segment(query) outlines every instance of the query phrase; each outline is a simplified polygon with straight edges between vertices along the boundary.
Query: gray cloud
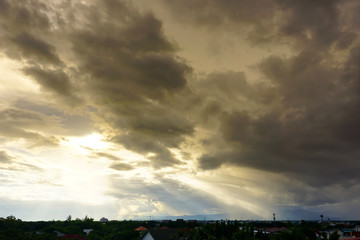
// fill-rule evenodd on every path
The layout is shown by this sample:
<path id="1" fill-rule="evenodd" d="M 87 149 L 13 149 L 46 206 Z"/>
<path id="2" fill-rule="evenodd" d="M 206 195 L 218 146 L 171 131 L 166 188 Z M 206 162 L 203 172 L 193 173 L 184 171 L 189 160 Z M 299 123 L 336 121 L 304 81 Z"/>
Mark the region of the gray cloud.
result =
<path id="1" fill-rule="evenodd" d="M 132 199 L 146 199 L 149 203 L 143 212 L 159 211 L 157 202 L 161 204 L 161 206 L 165 206 L 165 210 L 170 212 L 162 212 L 163 215 L 168 215 L 172 212 L 177 212 L 191 214 L 215 214 L 224 213 L 222 207 L 223 204 L 217 199 L 205 192 L 193 188 L 175 180 L 170 179 L 158 176 L 157 180 L 160 182 L 156 184 L 147 183 L 140 179 L 133 179 L 129 181 L 120 177 L 113 176 L 112 181 L 113 184 L 112 189 L 114 191 L 107 193 L 122 199 L 126 199 L 131 202 Z M 251 215 L 249 212 L 241 207 L 239 207 L 244 215 Z"/>
<path id="2" fill-rule="evenodd" d="M 68 76 L 63 72 L 59 70 L 45 70 L 40 68 L 30 67 L 32 68 L 28 68 L 24 69 L 24 72 L 29 75 L 33 76 L 35 80 L 37 80 L 41 86 L 43 86 L 47 89 L 52 90 L 61 95 L 71 95 L 71 84 L 70 84 Z"/>
<path id="3" fill-rule="evenodd" d="M 208 1 L 163 1 L 164 5 L 168 7 L 176 18 L 182 21 L 193 23 L 205 27 L 209 30 L 220 31 L 224 29 L 228 32 L 234 32 L 247 38 L 254 45 L 273 43 L 283 43 L 285 46 L 292 42 L 297 49 L 301 49 L 309 47 L 316 49 L 318 51 L 321 49 L 328 49 L 334 42 L 338 42 L 339 46 L 348 46 L 354 40 L 353 35 L 353 29 L 344 27 L 344 18 L 350 18 L 352 23 L 356 18 L 356 14 L 346 15 L 341 14 L 342 10 L 350 11 L 348 5 L 357 5 L 350 1 L 347 3 L 335 1 L 315 1 L 308 0 L 299 2 L 283 0 L 265 0 L 247 1 L 249 0 L 235 1 L 206 0 Z"/>
<path id="4" fill-rule="evenodd" d="M 148 157 L 155 169 L 183 164 L 169 149 L 176 148 L 180 149 L 189 137 L 199 137 L 194 140 L 203 153 L 198 159 L 199 171 L 217 169 L 225 165 L 234 165 L 282 175 L 298 183 L 294 188 L 281 187 L 296 204 L 303 204 L 311 207 L 338 203 L 341 196 L 331 196 L 329 188 L 345 194 L 345 187 L 358 194 L 359 149 L 360 137 L 358 124 L 360 120 L 360 77 L 358 64 L 360 60 L 357 13 L 359 6 L 358 2 L 321 1 L 249 0 L 237 1 L 162 1 L 163 6 L 168 6 L 174 18 L 183 20 L 184 25 L 189 24 L 247 39 L 249 44 L 256 47 L 263 44 L 284 49 L 282 53 L 264 57 L 249 70 L 216 72 L 204 76 L 194 74 L 190 63 L 176 54 L 180 47 L 165 35 L 162 21 L 153 13 L 141 12 L 127 1 L 95 1 L 54 6 L 33 0 L 20 3 L 0 0 L 1 52 L 21 62 L 23 72 L 41 86 L 42 91 L 50 95 L 58 105 L 56 110 L 45 109 L 33 104 L 15 103 L 16 107 L 0 111 L 0 134 L 9 138 L 25 138 L 34 145 L 57 143 L 56 134 L 68 134 L 83 124 L 87 126 L 76 132 L 81 135 L 97 128 L 107 134 L 109 140 Z M 159 185 L 130 181 L 129 188 L 115 185 L 113 196 L 140 196 L 132 188 L 140 188 L 145 195 L 176 210 L 180 206 L 195 212 L 199 204 L 189 207 L 188 199 L 204 202 L 207 208 L 216 208 L 220 205 L 214 199 L 207 201 L 208 195 L 193 193 L 191 188 L 162 178 Z M 95 153 L 91 156 L 114 160 L 110 167 L 121 171 L 130 170 L 135 166 L 119 162 L 119 158 L 106 153 Z M 71 105 L 75 115 L 59 113 Z M 250 78 L 250 70 L 260 75 L 259 79 Z M 192 197 L 177 199 L 181 193 Z"/>
<path id="5" fill-rule="evenodd" d="M 12 158 L 4 151 L 0 151 L 0 163 L 8 163 L 10 162 Z"/>
<path id="6" fill-rule="evenodd" d="M 55 47 L 47 41 L 47 36 L 51 28 L 51 24 L 48 16 L 46 12 L 49 9 L 47 5 L 39 1 L 28 0 L 21 3 L 9 2 L 5 0 L 1 1 L 2 6 L 1 13 L 2 13 L 0 18 L 2 35 L 1 36 L 2 42 L 0 45 L 8 56 L 12 58 L 33 62 L 33 60 L 47 64 L 59 64 L 62 62 L 57 55 Z"/>
<path id="7" fill-rule="evenodd" d="M 70 105 L 75 105 L 75 106 L 80 104 L 82 100 L 77 97 L 75 93 L 77 90 L 73 85 L 71 81 L 70 76 L 62 69 L 44 69 L 38 66 L 34 66 L 30 67 L 23 68 L 24 73 L 32 77 L 46 92 L 50 92 L 57 96 L 64 98 L 66 103 Z"/>
<path id="8" fill-rule="evenodd" d="M 35 132 L 22 130 L 22 129 L 10 127 L 5 127 L 5 126 L 0 128 L 0 132 L 2 136 L 6 136 L 10 139 L 16 138 L 20 138 L 24 139 L 28 141 L 27 146 L 30 148 L 42 146 L 49 146 L 51 147 L 58 146 L 59 142 L 59 139 L 53 136 L 48 136 L 40 134 Z"/>
<path id="9" fill-rule="evenodd" d="M 301 39 L 303 43 L 307 38 L 309 42 L 317 43 L 318 47 L 322 45 L 326 46 L 332 42 L 337 40 L 337 37 L 340 31 L 339 26 L 338 1 L 310 1 L 294 2 L 279 0 L 278 3 L 286 16 L 286 21 L 281 29 L 281 33 L 282 33 L 288 36 L 293 36 L 297 39 Z"/>
<path id="10" fill-rule="evenodd" d="M 59 139 L 54 136 L 46 134 L 43 134 L 43 132 L 46 128 L 51 129 L 52 127 L 56 127 L 59 123 L 57 118 L 51 116 L 49 117 L 36 112 L 29 111 L 18 109 L 11 108 L 9 109 L 5 109 L 0 111 L 0 131 L 1 135 L 10 138 L 21 138 L 29 140 L 29 147 L 34 147 L 44 145 L 51 146 L 55 146 L 59 144 Z M 56 126 L 52 126 L 53 123 Z"/>
<path id="11" fill-rule="evenodd" d="M 16 171 L 20 172 L 25 170 L 26 171 L 31 170 L 29 171 L 34 171 L 41 172 L 43 169 L 36 165 L 28 162 L 20 157 L 11 155 L 9 155 L 7 151 L 0 151 L 0 169 L 6 170 L 9 171 Z M 5 176 L 4 180 L 9 180 L 10 183 L 11 181 L 6 177 L 6 173 Z"/>
<path id="12" fill-rule="evenodd" d="M 93 122 L 87 114 L 77 113 L 67 113 L 56 108 L 57 106 L 52 106 L 48 104 L 44 103 L 37 103 L 23 99 L 17 99 L 13 104 L 15 110 L 16 108 L 19 112 L 23 111 L 28 114 L 30 113 L 37 116 L 38 122 L 41 129 L 46 126 L 48 127 L 47 131 L 57 135 L 78 136 L 89 134 L 93 128 Z M 21 123 L 20 125 L 27 127 Z M 25 117 L 23 120 L 27 118 Z"/>
<path id="13" fill-rule="evenodd" d="M 34 18 L 34 22 L 29 22 L 27 28 L 17 28 L 12 30 L 6 39 L 11 39 L 12 53 L 21 52 L 23 60 L 29 60 L 23 71 L 42 87 L 44 92 L 51 93 L 60 103 L 79 108 L 81 104 L 90 106 L 97 110 L 91 113 L 95 119 L 105 122 L 112 128 L 109 132 L 120 135 L 117 139 L 122 139 L 120 143 L 125 145 L 133 150 L 138 148 L 130 146 L 128 142 L 133 143 L 133 138 L 145 139 L 144 141 L 155 142 L 148 152 L 142 149 L 142 153 L 154 152 L 156 156 L 152 160 L 162 162 L 156 166 L 178 163 L 167 148 L 177 146 L 182 142 L 184 137 L 193 133 L 193 125 L 186 116 L 173 109 L 182 101 L 179 97 L 181 93 L 187 90 L 187 80 L 192 71 L 191 67 L 182 59 L 176 55 L 177 45 L 166 38 L 163 32 L 162 23 L 151 13 L 141 13 L 132 5 L 124 1 L 96 1 L 85 4 L 79 3 L 75 6 L 59 6 L 59 12 L 52 12 L 53 6 L 48 5 L 35 1 L 34 6 L 39 6 L 38 10 L 28 3 L 22 6 L 4 1 L 3 4 L 9 6 L 4 11 L 8 14 L 21 12 L 22 7 L 25 15 L 29 15 Z M 65 14 L 70 7 L 73 11 L 73 16 L 70 23 L 67 18 L 57 18 L 61 23 L 52 17 L 52 13 Z M 68 68 L 56 53 L 57 48 L 63 49 L 63 55 L 72 59 L 72 67 Z M 16 19 L 8 20 L 2 19 L 8 26 L 25 21 L 24 19 Z M 31 60 L 35 59 L 41 61 L 36 64 Z M 44 27 L 44 31 L 39 31 L 40 26 Z"/>
<path id="14" fill-rule="evenodd" d="M 360 153 L 358 149 L 360 137 L 356 122 L 360 121 L 359 102 L 359 73 L 355 62 L 359 61 L 359 53 L 354 29 L 343 31 L 343 16 L 339 14 L 343 7 L 334 2 L 305 2 L 297 3 L 277 1 L 277 5 L 288 20 L 274 28 L 278 37 L 289 41 L 299 51 L 288 57 L 274 55 L 263 59 L 257 66 L 257 70 L 263 76 L 260 85 L 246 83 L 247 79 L 238 76 L 234 78 L 243 84 L 240 89 L 223 90 L 231 74 L 224 74 L 216 79 L 225 79 L 225 83 L 215 89 L 211 89 L 211 77 L 209 77 L 209 91 L 205 90 L 202 94 L 208 103 L 204 109 L 219 125 L 213 124 L 221 134 L 203 140 L 204 153 L 198 160 L 200 169 L 214 170 L 225 164 L 236 165 L 275 173 L 300 182 L 303 186 L 285 188 L 282 192 L 286 193 L 293 203 L 305 206 L 319 206 L 337 204 L 342 201 L 341 194 L 332 194 L 335 188 L 337 192 L 357 192 L 359 179 L 356 173 L 360 167 L 357 160 Z M 343 62 L 336 57 L 339 51 L 346 51 L 347 55 Z M 317 23 L 315 16 L 325 16 Z M 345 166 L 352 166 L 351 171 Z M 230 86 L 237 86 L 233 82 Z M 350 20 L 354 16 L 348 16 Z"/>
<path id="15" fill-rule="evenodd" d="M 237 22 L 244 24 L 260 24 L 273 16 L 274 12 L 274 1 L 267 1 L 259 0 L 251 1 L 247 0 L 239 1 L 227 1 L 226 3 L 218 0 L 198 1 L 175 1 L 163 1 L 169 7 L 170 7 L 173 13 L 180 18 L 185 21 L 193 20 L 197 23 L 205 26 L 209 25 L 222 27 L 227 24 Z"/>
<path id="16" fill-rule="evenodd" d="M 114 163 L 110 165 L 110 168 L 120 171 L 127 171 L 135 169 L 133 168 L 135 167 L 129 164 L 123 163 Z"/>
<path id="17" fill-rule="evenodd" d="M 28 33 L 21 33 L 10 40 L 21 50 L 22 54 L 30 58 L 34 58 L 43 62 L 51 63 L 56 64 L 60 64 L 61 62 L 58 56 L 56 55 L 54 46 L 53 46 L 46 42 L 40 39 L 38 39 L 34 36 Z"/>
<path id="18" fill-rule="evenodd" d="M 146 153 L 153 152 L 158 156 L 153 158 L 155 166 L 167 165 L 179 162 L 172 157 L 167 147 L 178 146 L 184 136 L 193 133 L 193 127 L 190 121 L 185 117 L 172 109 L 176 106 L 178 99 L 176 95 L 185 89 L 187 84 L 187 77 L 191 72 L 191 68 L 175 54 L 176 46 L 164 37 L 161 22 L 149 13 L 141 14 L 132 8 L 119 2 L 116 6 L 128 17 L 129 21 L 124 21 L 123 16 L 115 15 L 111 6 L 112 2 L 105 1 L 89 8 L 103 8 L 106 14 L 93 24 L 91 30 L 85 29 L 77 29 L 70 34 L 70 38 L 80 71 L 86 73 L 87 77 L 83 79 L 84 90 L 91 96 L 91 100 L 99 111 L 105 111 L 109 113 L 101 117 L 117 132 L 119 128 L 126 133 L 114 138 L 129 149 Z M 155 164 L 158 160 L 163 164 Z M 136 137 L 137 143 L 133 142 Z M 146 146 L 150 148 L 145 150 Z"/>
<path id="19" fill-rule="evenodd" d="M 151 159 L 153 162 L 153 167 L 160 168 L 170 166 L 174 164 L 178 164 L 181 162 L 174 157 L 172 153 L 168 150 L 165 144 L 155 138 L 149 137 L 145 135 L 139 134 L 141 135 L 133 134 L 127 134 L 129 135 L 124 135 L 116 137 L 114 141 L 124 145 L 127 149 L 144 154 L 149 154 L 151 153 L 156 155 L 147 158 Z"/>
<path id="20" fill-rule="evenodd" d="M 263 104 L 270 104 L 274 99 L 275 93 L 273 87 L 267 82 L 251 83 L 247 78 L 245 72 L 226 71 L 228 72 L 215 72 L 211 73 L 204 78 L 193 83 L 193 91 L 198 97 L 198 102 L 195 104 L 204 105 L 202 110 L 206 115 L 206 111 L 211 111 L 208 113 L 213 114 L 231 111 L 235 109 L 240 109 L 244 110 L 247 109 L 252 110 Z"/>
<path id="21" fill-rule="evenodd" d="M 220 129 L 223 135 L 223 139 L 231 146 L 230 150 L 220 151 L 213 154 L 206 153 L 199 160 L 201 167 L 205 169 L 217 168 L 222 164 L 227 162 L 269 171 L 288 173 L 291 176 L 298 178 L 313 185 L 325 185 L 341 182 L 345 183 L 358 180 L 356 174 L 350 174 L 346 166 L 351 165 L 355 173 L 359 167 L 356 160 L 359 155 L 358 145 L 360 139 L 355 122 L 359 121 L 360 115 L 358 108 L 360 102 L 357 90 L 359 85 L 358 74 L 348 70 L 358 56 L 355 48 L 346 63 L 340 68 L 321 62 L 321 55 L 302 53 L 290 59 L 283 59 L 279 57 L 271 57 L 263 61 L 259 66 L 265 77 L 269 79 L 275 87 L 272 89 L 277 93 L 273 96 L 279 104 L 269 108 L 260 113 L 239 110 L 224 114 L 220 117 L 221 125 Z M 333 178 L 329 179 L 330 174 Z"/>
<path id="22" fill-rule="evenodd" d="M 91 156 L 94 157 L 100 157 L 115 161 L 117 160 L 121 160 L 120 158 L 114 155 L 108 153 L 100 152 L 95 152 L 97 153 L 93 153 L 95 154 Z"/>
<path id="23" fill-rule="evenodd" d="M 44 32 L 48 31 L 50 27 L 50 21 L 46 13 L 48 9 L 47 5 L 39 1 L 33 0 L 27 0 L 20 3 L 6 0 L 1 0 L 0 5 L 2 6 L 0 11 L 2 13 L 0 18 L 3 23 L 2 27 L 9 31 L 14 32 L 21 32 L 30 30 L 35 32 L 39 31 Z"/>

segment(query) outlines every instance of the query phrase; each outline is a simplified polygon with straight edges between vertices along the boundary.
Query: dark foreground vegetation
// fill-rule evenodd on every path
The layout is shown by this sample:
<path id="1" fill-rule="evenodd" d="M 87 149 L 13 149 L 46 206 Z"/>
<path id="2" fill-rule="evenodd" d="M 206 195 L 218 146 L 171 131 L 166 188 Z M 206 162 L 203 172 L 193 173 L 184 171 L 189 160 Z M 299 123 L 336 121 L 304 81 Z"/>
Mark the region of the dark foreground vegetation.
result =
<path id="1" fill-rule="evenodd" d="M 86 218 L 82 220 L 78 219 L 74 220 L 69 219 L 65 221 L 48 221 L 26 222 L 12 216 L 0 219 L 0 240 L 45 240 L 80 239 L 95 240 L 99 239 L 110 240 L 120 239 L 119 240 L 139 240 L 139 232 L 133 230 L 138 227 L 143 222 L 131 221 L 110 221 L 106 223 L 95 221 L 91 218 Z M 92 231 L 87 235 L 83 230 L 92 229 Z"/>
<path id="2" fill-rule="evenodd" d="M 192 229 L 187 239 L 192 240 L 206 239 L 207 240 L 316 240 L 320 239 L 329 240 L 335 240 L 339 239 L 340 235 L 337 231 L 327 231 L 322 224 L 314 222 L 298 222 L 294 223 L 288 222 L 285 223 L 281 222 L 272 223 L 268 222 L 245 222 L 240 223 L 236 221 L 228 222 L 224 222 L 212 224 L 205 224 L 195 229 Z M 345 226 L 338 226 L 343 228 Z"/>
<path id="3" fill-rule="evenodd" d="M 202 222 L 181 220 L 175 221 L 114 221 L 100 222 L 88 217 L 81 219 L 71 220 L 71 217 L 64 221 L 45 221 L 29 222 L 18 219 L 13 216 L 4 218 L 0 218 L 0 240 L 54 240 L 69 239 L 92 240 L 140 240 L 147 232 L 134 230 L 140 226 L 149 229 L 176 229 L 177 233 L 168 238 L 172 240 L 317 240 L 321 239 L 328 240 L 337 240 L 341 236 L 348 235 L 351 239 L 351 229 L 355 229 L 360 223 L 354 222 L 349 224 L 339 223 L 325 224 L 325 223 L 301 221 L 302 222 L 275 222 L 253 221 L 206 221 Z"/>

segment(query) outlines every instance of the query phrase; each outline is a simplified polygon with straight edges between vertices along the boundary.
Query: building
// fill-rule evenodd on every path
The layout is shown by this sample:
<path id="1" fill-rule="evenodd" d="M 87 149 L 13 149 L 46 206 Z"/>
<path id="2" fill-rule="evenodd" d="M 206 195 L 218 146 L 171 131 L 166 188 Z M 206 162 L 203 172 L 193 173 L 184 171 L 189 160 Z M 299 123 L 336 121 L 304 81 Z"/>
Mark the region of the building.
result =
<path id="1" fill-rule="evenodd" d="M 54 231 L 54 233 L 55 233 L 57 237 L 61 237 L 65 236 L 65 234 L 58 231 Z"/>
<path id="2" fill-rule="evenodd" d="M 93 229 L 83 229 L 83 232 L 88 236 L 90 233 L 91 231 L 92 233 Z"/>
<path id="3" fill-rule="evenodd" d="M 287 231 L 287 228 L 283 227 L 272 227 L 270 228 L 266 228 L 265 231 L 266 234 L 274 234 L 280 232 Z"/>
<path id="4" fill-rule="evenodd" d="M 178 230 L 176 229 L 151 229 L 147 231 L 147 232 L 142 239 L 143 240 L 169 240 L 170 238 L 171 237 L 177 234 Z"/>
<path id="5" fill-rule="evenodd" d="M 148 229 L 142 226 L 139 227 L 133 230 L 138 231 L 147 231 Z"/>

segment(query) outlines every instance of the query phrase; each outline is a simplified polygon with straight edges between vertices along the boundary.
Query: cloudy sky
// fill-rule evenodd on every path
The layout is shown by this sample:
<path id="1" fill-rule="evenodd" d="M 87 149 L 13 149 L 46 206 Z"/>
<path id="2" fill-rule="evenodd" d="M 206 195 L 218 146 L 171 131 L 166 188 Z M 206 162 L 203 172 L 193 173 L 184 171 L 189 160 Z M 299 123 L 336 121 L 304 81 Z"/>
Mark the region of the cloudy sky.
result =
<path id="1" fill-rule="evenodd" d="M 319 219 L 321 214 L 332 219 L 360 219 L 360 74 L 359 1 L 313 0 L 185 0 L 56 0 L 52 1 L 32 0 L 0 0 L 0 217 L 11 215 L 26 220 L 64 219 L 69 215 L 83 219 L 86 214 L 96 219 L 104 216 L 110 219 L 146 219 L 164 216 L 201 215 L 209 217 L 220 213 L 231 219 L 272 219 L 272 213 L 276 213 L 277 219 Z"/>

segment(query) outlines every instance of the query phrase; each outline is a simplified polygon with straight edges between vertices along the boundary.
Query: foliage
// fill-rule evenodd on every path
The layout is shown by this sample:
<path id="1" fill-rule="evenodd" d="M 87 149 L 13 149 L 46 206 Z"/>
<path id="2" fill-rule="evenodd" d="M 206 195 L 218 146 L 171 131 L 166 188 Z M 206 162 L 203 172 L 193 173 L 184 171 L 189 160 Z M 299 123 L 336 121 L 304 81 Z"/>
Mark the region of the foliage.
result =
<path id="1" fill-rule="evenodd" d="M 337 240 L 341 237 L 340 236 L 337 232 L 334 232 L 330 234 L 329 239 L 330 240 Z"/>
<path id="2" fill-rule="evenodd" d="M 157 227 L 158 228 L 165 226 L 169 228 L 175 228 L 179 229 L 178 234 L 171 239 L 174 240 L 182 239 L 189 240 L 321 240 L 338 240 L 340 236 L 337 232 L 331 233 L 328 239 L 325 230 L 335 226 L 314 222 L 308 222 L 304 221 L 292 223 L 290 222 L 255 222 L 221 221 L 200 223 L 196 222 L 174 221 L 159 222 L 155 221 L 111 221 L 104 223 L 99 222 L 87 216 L 83 219 L 77 219 L 73 220 L 70 214 L 65 221 L 48 221 L 28 222 L 20 220 L 13 216 L 9 216 L 5 218 L 0 218 L 0 240 L 52 240 L 59 239 L 56 235 L 56 231 L 65 234 L 77 234 L 82 236 L 89 240 L 137 240 L 141 239 L 139 232 L 133 230 L 141 225 L 149 229 Z M 337 229 L 350 228 L 352 225 L 339 224 L 335 225 Z M 85 236 L 84 229 L 93 229 L 88 236 Z M 315 232 L 323 234 L 317 238 Z M 277 229 L 282 231 L 271 231 L 268 229 Z M 353 226 L 360 223 L 354 222 Z"/>

